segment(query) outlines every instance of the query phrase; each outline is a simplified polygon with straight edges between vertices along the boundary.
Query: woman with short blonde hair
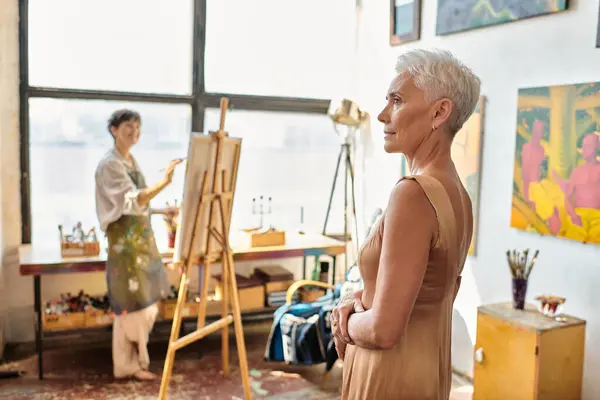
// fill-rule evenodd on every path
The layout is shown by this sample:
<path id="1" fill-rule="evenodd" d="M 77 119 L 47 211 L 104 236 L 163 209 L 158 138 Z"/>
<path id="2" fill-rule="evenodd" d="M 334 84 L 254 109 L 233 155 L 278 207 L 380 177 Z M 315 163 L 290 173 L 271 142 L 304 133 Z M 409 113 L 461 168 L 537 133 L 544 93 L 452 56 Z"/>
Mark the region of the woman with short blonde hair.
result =
<path id="1" fill-rule="evenodd" d="M 386 211 L 361 248 L 358 264 L 364 281 L 364 290 L 343 301 L 332 312 L 331 323 L 337 350 L 344 363 L 342 399 L 366 399 L 447 400 L 451 386 L 451 367 L 450 362 L 452 306 L 460 285 L 460 277 L 472 236 L 473 222 L 471 202 L 451 159 L 451 146 L 454 136 L 474 111 L 480 92 L 480 79 L 449 52 L 436 50 L 412 50 L 398 57 L 395 77 L 392 81 L 386 97 L 387 103 L 377 118 L 384 126 L 384 150 L 389 153 L 403 153 L 408 161 L 410 176 L 401 178 L 392 190 Z"/>

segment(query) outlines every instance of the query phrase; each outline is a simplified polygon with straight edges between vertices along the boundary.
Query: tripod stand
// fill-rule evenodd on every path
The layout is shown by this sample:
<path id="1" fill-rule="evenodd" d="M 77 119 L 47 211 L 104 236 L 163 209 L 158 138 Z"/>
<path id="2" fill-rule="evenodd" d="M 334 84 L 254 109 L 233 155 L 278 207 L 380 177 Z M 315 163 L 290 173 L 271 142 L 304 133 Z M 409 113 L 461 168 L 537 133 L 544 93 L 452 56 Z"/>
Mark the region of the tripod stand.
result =
<path id="1" fill-rule="evenodd" d="M 347 243 L 349 234 L 348 227 L 348 180 L 350 180 L 351 189 L 352 213 L 355 231 L 355 240 L 358 240 L 358 227 L 356 215 L 355 185 L 354 178 L 354 170 L 351 155 L 351 142 L 352 134 L 355 128 L 348 127 L 349 131 L 340 147 L 340 151 L 338 157 L 332 185 L 322 234 L 326 236 L 327 226 L 331 210 L 342 159 L 344 159 L 345 168 L 344 177 L 344 225 L 343 240 L 345 244 L 345 271 L 346 273 L 349 265 Z M 358 241 L 357 246 L 355 255 L 358 256 Z"/>

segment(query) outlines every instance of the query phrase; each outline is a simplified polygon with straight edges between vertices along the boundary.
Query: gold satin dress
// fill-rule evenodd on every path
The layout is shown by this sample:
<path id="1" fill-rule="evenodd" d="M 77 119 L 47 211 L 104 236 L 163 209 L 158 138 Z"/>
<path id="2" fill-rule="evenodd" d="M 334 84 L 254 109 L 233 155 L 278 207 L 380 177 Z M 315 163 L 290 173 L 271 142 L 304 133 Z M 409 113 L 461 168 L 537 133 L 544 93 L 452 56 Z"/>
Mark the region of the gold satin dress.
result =
<path id="1" fill-rule="evenodd" d="M 469 246 L 470 236 L 464 240 L 457 239 L 455 214 L 444 186 L 433 177 L 421 175 L 402 178 L 414 180 L 419 183 L 435 210 L 439 226 L 438 235 L 435 245 L 431 248 L 426 272 L 405 332 L 393 348 L 386 350 L 371 350 L 348 344 L 344 361 L 342 399 L 349 400 L 448 400 L 451 387 L 451 336 L 453 304 L 457 289 L 457 280 L 462 270 Z M 362 247 L 359 256 L 359 268 L 365 282 L 376 282 L 384 230 L 384 216 L 375 225 Z M 389 317 L 394 319 L 394 310 L 390 306 Z"/>

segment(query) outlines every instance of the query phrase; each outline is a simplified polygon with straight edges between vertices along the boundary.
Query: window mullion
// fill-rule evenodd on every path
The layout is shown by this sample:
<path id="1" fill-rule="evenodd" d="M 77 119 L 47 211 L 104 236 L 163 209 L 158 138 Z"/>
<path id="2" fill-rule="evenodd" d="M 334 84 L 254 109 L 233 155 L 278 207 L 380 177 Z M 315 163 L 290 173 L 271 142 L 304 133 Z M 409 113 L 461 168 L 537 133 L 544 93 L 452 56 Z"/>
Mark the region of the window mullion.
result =
<path id="1" fill-rule="evenodd" d="M 192 88 L 194 99 L 192 107 L 192 132 L 203 132 L 204 126 L 205 109 L 201 99 L 205 89 L 205 78 L 204 71 L 205 55 L 206 33 L 206 0 L 194 0 L 193 42 L 193 79 L 193 88 Z"/>
<path id="2" fill-rule="evenodd" d="M 28 0 L 19 0 L 19 38 L 20 86 L 19 85 L 20 105 L 20 114 L 19 118 L 20 126 L 19 130 L 20 134 L 20 161 L 21 175 L 20 179 L 21 193 L 21 239 L 22 243 L 31 244 L 31 217 L 30 184 L 29 173 L 30 169 L 29 156 L 29 100 L 27 91 L 29 83 L 28 69 L 29 65 L 28 50 Z"/>
<path id="3" fill-rule="evenodd" d="M 321 99 L 294 98 L 288 97 L 261 96 L 218 93 L 206 93 L 202 95 L 201 102 L 207 107 L 214 108 L 218 108 L 222 97 L 227 97 L 232 108 L 242 110 L 269 111 L 297 112 L 301 113 L 318 114 L 326 114 L 331 100 Z"/>

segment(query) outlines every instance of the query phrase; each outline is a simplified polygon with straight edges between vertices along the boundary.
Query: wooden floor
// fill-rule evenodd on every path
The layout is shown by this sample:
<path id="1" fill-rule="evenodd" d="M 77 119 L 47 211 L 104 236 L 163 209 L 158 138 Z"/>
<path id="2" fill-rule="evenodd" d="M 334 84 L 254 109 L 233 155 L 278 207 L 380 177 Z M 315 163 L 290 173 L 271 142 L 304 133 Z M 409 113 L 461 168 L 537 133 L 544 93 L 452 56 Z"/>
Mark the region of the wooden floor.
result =
<path id="1" fill-rule="evenodd" d="M 48 348 L 44 361 L 46 379 L 40 382 L 37 378 L 37 357 L 31 344 L 8 347 L 5 356 L 9 362 L 0 366 L 0 370 L 25 370 L 26 377 L 0 380 L 0 398 L 9 398 L 15 400 L 35 399 L 62 400 L 88 399 L 103 400 L 156 399 L 160 382 L 144 383 L 129 381 L 116 381 L 112 378 L 110 333 L 105 332 L 57 339 L 45 342 Z M 292 399 L 317 399 L 326 400 L 339 398 L 342 376 L 341 363 L 335 366 L 324 385 L 322 381 L 323 365 L 308 367 L 287 366 L 280 363 L 270 363 L 263 360 L 264 348 L 270 327 L 268 323 L 245 324 L 245 333 L 254 398 L 275 400 Z M 216 334 L 178 351 L 169 392 L 169 399 L 242 399 L 241 379 L 238 371 L 234 340 L 232 334 L 231 353 L 232 375 L 227 379 L 220 374 L 220 336 Z M 154 331 L 149 348 L 151 363 L 150 369 L 157 374 L 161 374 L 169 331 Z M 454 378 L 451 400 L 471 400 L 471 385 L 459 377 Z"/>

